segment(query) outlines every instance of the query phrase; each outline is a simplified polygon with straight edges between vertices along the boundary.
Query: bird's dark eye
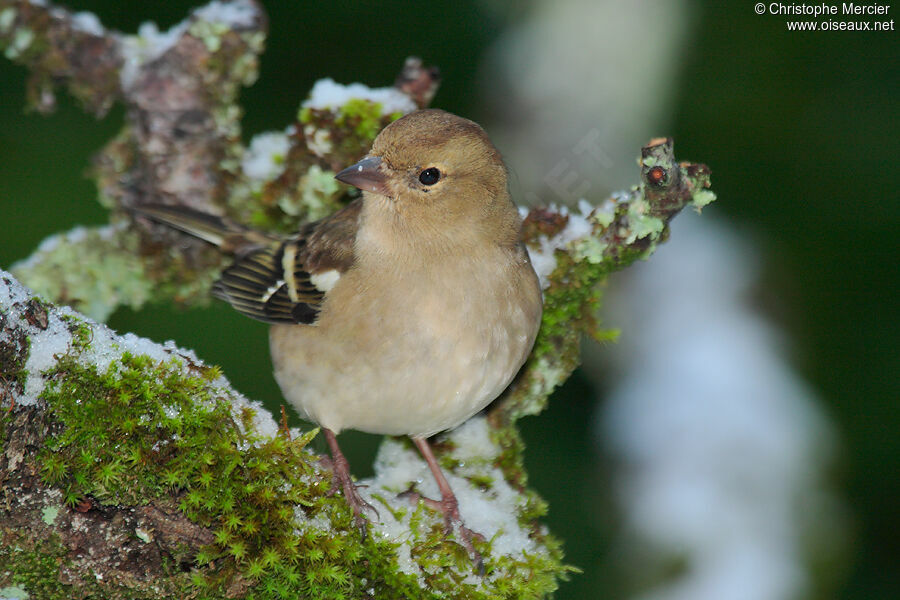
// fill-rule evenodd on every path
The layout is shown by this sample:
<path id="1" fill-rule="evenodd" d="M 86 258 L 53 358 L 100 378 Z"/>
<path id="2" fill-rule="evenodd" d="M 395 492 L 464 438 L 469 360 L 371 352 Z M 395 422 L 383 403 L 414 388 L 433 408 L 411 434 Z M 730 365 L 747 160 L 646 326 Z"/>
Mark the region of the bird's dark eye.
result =
<path id="1" fill-rule="evenodd" d="M 423 184 L 429 186 L 434 184 L 438 182 L 441 176 L 440 171 L 436 168 L 432 167 L 424 170 L 420 173 L 419 177 L 419 181 Z"/>

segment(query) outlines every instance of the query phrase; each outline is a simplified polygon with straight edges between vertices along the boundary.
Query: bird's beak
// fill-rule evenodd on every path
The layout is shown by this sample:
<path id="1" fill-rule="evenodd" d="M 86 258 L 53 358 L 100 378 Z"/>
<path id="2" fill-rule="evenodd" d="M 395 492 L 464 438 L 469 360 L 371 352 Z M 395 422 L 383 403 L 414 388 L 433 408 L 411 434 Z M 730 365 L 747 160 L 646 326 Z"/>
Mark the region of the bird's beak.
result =
<path id="1" fill-rule="evenodd" d="M 390 197 L 392 194 L 387 185 L 388 179 L 380 167 L 382 161 L 380 157 L 369 156 L 335 174 L 335 178 L 340 181 L 358 188 L 358 189 Z"/>

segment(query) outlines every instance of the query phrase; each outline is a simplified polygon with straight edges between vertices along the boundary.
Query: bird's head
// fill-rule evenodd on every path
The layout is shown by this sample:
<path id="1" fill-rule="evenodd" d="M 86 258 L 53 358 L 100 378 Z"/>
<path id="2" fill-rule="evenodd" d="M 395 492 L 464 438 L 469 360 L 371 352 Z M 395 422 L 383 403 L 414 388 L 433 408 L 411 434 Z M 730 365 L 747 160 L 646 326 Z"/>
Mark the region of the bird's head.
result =
<path id="1" fill-rule="evenodd" d="M 494 238 L 518 238 L 518 214 L 509 197 L 507 186 L 507 171 L 500 155 L 480 126 L 471 121 L 440 110 L 431 109 L 413 112 L 388 125 L 376 138 L 369 154 L 360 161 L 337 174 L 336 179 L 363 190 L 366 204 L 370 204 L 398 219 L 414 222 L 417 226 L 451 232 L 464 228 L 474 231 L 481 231 Z"/>

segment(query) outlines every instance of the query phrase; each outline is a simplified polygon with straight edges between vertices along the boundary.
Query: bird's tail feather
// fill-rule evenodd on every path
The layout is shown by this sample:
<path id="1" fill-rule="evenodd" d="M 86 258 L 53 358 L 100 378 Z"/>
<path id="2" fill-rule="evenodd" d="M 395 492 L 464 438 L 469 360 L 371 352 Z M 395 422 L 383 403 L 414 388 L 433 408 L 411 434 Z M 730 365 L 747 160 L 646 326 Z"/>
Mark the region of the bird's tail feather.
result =
<path id="1" fill-rule="evenodd" d="M 250 249 L 271 243 L 271 239 L 263 234 L 249 229 L 227 219 L 184 207 L 158 204 L 143 204 L 143 205 L 131 207 L 132 212 L 156 222 L 164 224 L 215 245 L 225 252 L 233 254 L 242 254 Z"/>

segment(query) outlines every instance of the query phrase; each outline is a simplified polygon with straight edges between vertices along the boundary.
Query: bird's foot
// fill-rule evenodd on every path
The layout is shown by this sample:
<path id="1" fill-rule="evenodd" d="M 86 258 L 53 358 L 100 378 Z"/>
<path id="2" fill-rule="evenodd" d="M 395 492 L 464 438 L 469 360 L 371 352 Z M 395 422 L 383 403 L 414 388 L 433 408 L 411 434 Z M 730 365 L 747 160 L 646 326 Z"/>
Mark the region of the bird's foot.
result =
<path id="1" fill-rule="evenodd" d="M 343 492 L 345 500 L 350 507 L 354 515 L 353 520 L 354 524 L 360 532 L 362 539 L 366 539 L 368 522 L 363 513 L 368 510 L 375 514 L 376 518 L 381 518 L 376 508 L 362 498 L 358 491 L 359 486 L 353 482 L 349 468 L 349 463 L 337 447 L 335 441 L 332 450 L 331 468 L 333 473 L 331 486 L 326 496 L 330 497 L 336 494 L 339 489 Z M 326 429 L 325 431 L 331 434 L 331 439 L 335 435 Z"/>
<path id="2" fill-rule="evenodd" d="M 343 493 L 345 500 L 350 507 L 354 515 L 353 520 L 354 524 L 360 532 L 362 539 L 366 539 L 367 533 L 368 521 L 364 514 L 365 511 L 371 511 L 377 518 L 381 518 L 376 508 L 362 498 L 358 491 L 359 486 L 352 481 L 348 473 L 345 478 L 338 470 L 335 469 L 331 489 L 325 494 L 332 497 L 340 488 Z"/>
<path id="3" fill-rule="evenodd" d="M 413 442 L 419 450 L 432 472 L 441 494 L 440 501 L 425 498 L 411 490 L 408 491 L 410 499 L 414 497 L 416 502 L 420 499 L 433 508 L 443 512 L 446 536 L 455 529 L 459 531 L 458 538 L 471 556 L 476 569 L 479 575 L 483 576 L 485 571 L 483 558 L 474 546 L 473 539 L 477 537 L 480 541 L 484 541 L 484 537 L 465 526 L 459 512 L 458 502 L 432 451 L 425 438 L 411 437 Z"/>
<path id="4" fill-rule="evenodd" d="M 484 575 L 485 570 L 483 558 L 479 551 L 475 548 L 473 540 L 485 541 L 484 536 L 468 528 L 463 521 L 460 514 L 456 497 L 452 494 L 443 496 L 441 501 L 426 497 L 415 491 L 411 485 L 409 489 L 399 494 L 398 498 L 405 499 L 416 505 L 420 500 L 430 508 L 442 513 L 444 521 L 444 533 L 447 537 L 455 530 L 459 532 L 457 536 L 472 558 L 477 571 L 480 576 Z"/>

